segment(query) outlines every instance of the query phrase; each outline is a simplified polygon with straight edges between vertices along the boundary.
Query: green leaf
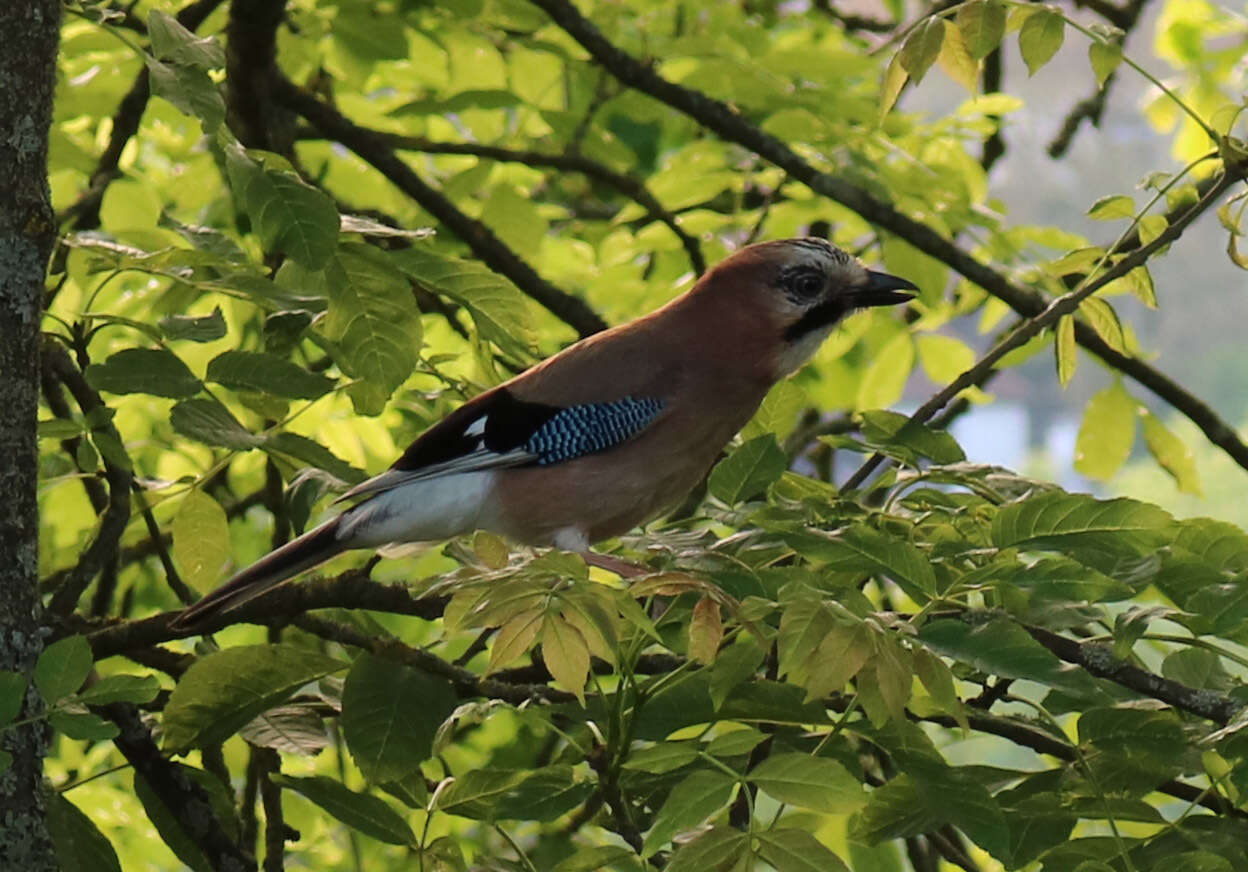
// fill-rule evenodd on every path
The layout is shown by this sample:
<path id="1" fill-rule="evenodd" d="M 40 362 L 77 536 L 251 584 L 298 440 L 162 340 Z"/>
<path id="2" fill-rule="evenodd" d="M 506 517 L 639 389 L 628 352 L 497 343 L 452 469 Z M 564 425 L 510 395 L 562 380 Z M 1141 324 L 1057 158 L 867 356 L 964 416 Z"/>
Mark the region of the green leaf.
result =
<path id="1" fill-rule="evenodd" d="M 938 619 L 928 623 L 920 630 L 919 639 L 932 651 L 967 664 L 984 673 L 1007 678 L 1036 681 L 1083 695 L 1096 694 L 1096 685 L 1090 676 L 1074 667 L 1064 664 L 1053 654 L 1037 642 L 1022 628 L 1007 619 L 998 619 L 972 625 L 955 619 Z"/>
<path id="2" fill-rule="evenodd" d="M 1114 753 L 1140 753 L 1167 760 L 1187 744 L 1182 723 L 1173 712 L 1124 708 L 1090 708 L 1079 716 L 1078 731 L 1080 742 Z"/>
<path id="3" fill-rule="evenodd" d="M 945 31 L 938 59 L 939 66 L 953 79 L 973 95 L 978 90 L 979 78 L 979 67 L 977 59 L 972 56 L 958 24 L 945 18 L 943 22 Z"/>
<path id="4" fill-rule="evenodd" d="M 1087 211 L 1088 216 L 1097 220 L 1115 220 L 1134 217 L 1136 208 L 1133 199 L 1126 195 L 1107 195 L 1097 200 Z"/>
<path id="5" fill-rule="evenodd" d="M 734 505 L 742 501 L 756 496 L 782 475 L 789 461 L 772 434 L 765 434 L 742 444 L 712 470 L 708 482 L 708 489 L 712 495 L 729 505 Z"/>
<path id="6" fill-rule="evenodd" d="M 220 580 L 221 572 L 229 558 L 229 532 L 226 514 L 217 501 L 196 487 L 186 493 L 182 500 L 172 526 L 172 555 L 185 580 L 194 588 L 201 591 L 212 590 Z"/>
<path id="7" fill-rule="evenodd" d="M 1103 87 L 1106 81 L 1120 63 L 1122 59 L 1122 49 L 1121 45 L 1093 39 L 1089 46 L 1089 59 L 1099 86 Z"/>
<path id="8" fill-rule="evenodd" d="M 865 805 L 867 798 L 861 783 L 840 764 L 830 759 L 798 753 L 781 753 L 770 757 L 750 772 L 749 777 L 761 789 L 779 801 L 830 814 L 846 814 L 856 811 Z"/>
<path id="9" fill-rule="evenodd" d="M 38 658 L 34 672 L 34 684 L 47 704 L 53 704 L 78 690 L 86 679 L 93 665 L 93 655 L 87 639 L 81 635 L 72 635 L 57 641 L 45 648 Z"/>
<path id="10" fill-rule="evenodd" d="M 736 787 L 736 780 L 717 770 L 701 770 L 693 773 L 677 784 L 654 817 L 653 825 L 644 840 L 642 856 L 648 858 L 665 845 L 675 836 L 682 832 L 696 828 L 728 804 Z"/>
<path id="11" fill-rule="evenodd" d="M 956 15 L 956 21 L 962 32 L 968 51 L 975 60 L 981 60 L 999 46 L 1004 35 L 1006 15 L 1004 7 L 995 0 L 976 0 L 959 8 Z"/>
<path id="12" fill-rule="evenodd" d="M 253 746 L 271 748 L 283 753 L 312 756 L 328 746 L 329 738 L 320 715 L 313 706 L 301 704 L 291 704 L 270 709 L 262 713 L 241 728 L 239 733 L 243 739 Z"/>
<path id="13" fill-rule="evenodd" d="M 901 65 L 917 85 L 925 74 L 939 56 L 945 35 L 944 21 L 935 16 L 930 16 L 917 25 L 903 43 L 899 56 Z"/>
<path id="14" fill-rule="evenodd" d="M 593 789 L 591 782 L 578 781 L 571 766 L 558 765 L 536 770 L 483 769 L 469 771 L 455 778 L 450 785 L 438 793 L 438 808 L 446 813 L 478 820 L 514 819 L 550 821 L 557 818 L 586 799 Z"/>
<path id="15" fill-rule="evenodd" d="M 564 859 L 554 866 L 552 872 L 599 872 L 603 870 L 619 868 L 617 864 L 624 864 L 636 870 L 635 852 L 616 844 L 589 848 L 582 847 L 574 854 Z"/>
<path id="16" fill-rule="evenodd" d="M 907 541 L 884 531 L 860 523 L 829 534 L 810 529 L 785 535 L 785 539 L 807 558 L 827 563 L 833 569 L 847 571 L 862 571 L 882 573 L 897 583 L 916 601 L 924 601 L 936 590 L 936 578 L 930 562 L 924 554 Z"/>
<path id="17" fill-rule="evenodd" d="M 159 680 L 153 675 L 114 674 L 102 678 L 78 694 L 78 701 L 85 704 L 101 704 L 121 702 L 140 704 L 151 702 L 160 690 Z"/>
<path id="18" fill-rule="evenodd" d="M 759 855 L 779 872 L 850 872 L 843 861 L 806 830 L 791 828 L 776 828 L 762 831 L 756 835 L 760 845 Z"/>
<path id="19" fill-rule="evenodd" d="M 1049 61 L 1061 46 L 1064 38 L 1064 21 L 1061 14 L 1046 7 L 1040 7 L 1027 18 L 1019 32 L 1019 43 L 1022 56 L 1029 70 L 1029 75 L 1033 75 Z"/>
<path id="20" fill-rule="evenodd" d="M 227 332 L 227 326 L 220 307 L 214 307 L 212 314 L 205 316 L 172 315 L 161 318 L 158 323 L 163 335 L 170 340 L 186 340 L 201 343 L 211 342 L 223 338 Z"/>
<path id="21" fill-rule="evenodd" d="M 175 399 L 193 396 L 202 388 L 202 383 L 177 356 L 163 349 L 129 348 L 113 354 L 102 364 L 89 364 L 84 374 L 89 384 L 97 390 L 118 394 L 143 393 Z"/>
<path id="22" fill-rule="evenodd" d="M 467 308 L 481 336 L 509 354 L 524 359 L 531 358 L 536 341 L 532 310 L 527 299 L 508 279 L 476 263 L 442 256 L 419 245 L 393 254 L 395 263 L 419 284 L 430 292 L 448 297 Z"/>
<path id="23" fill-rule="evenodd" d="M 767 735 L 752 727 L 748 727 L 719 734 L 706 745 L 706 753 L 716 757 L 733 757 L 748 754 L 756 747 L 767 739 Z"/>
<path id="24" fill-rule="evenodd" d="M 225 105 L 220 86 L 202 69 L 175 63 L 166 63 L 146 55 L 144 59 L 148 70 L 152 93 L 168 101 L 183 113 L 200 119 L 205 133 L 211 133 L 219 128 L 225 116 Z"/>
<path id="25" fill-rule="evenodd" d="M 394 662 L 365 653 L 358 657 L 347 676 L 343 687 L 341 724 L 345 740 L 355 762 L 370 782 L 398 781 L 418 770 L 421 762 L 429 758 L 437 729 L 455 708 L 457 700 L 454 690 L 445 680 Z"/>
<path id="26" fill-rule="evenodd" d="M 260 447 L 269 454 L 276 454 L 326 472 L 341 482 L 353 484 L 363 481 L 366 477 L 365 473 L 333 454 L 329 449 L 312 439 L 302 435 L 287 431 L 267 436 Z M 297 482 L 292 482 L 291 487 L 295 487 Z"/>
<path id="27" fill-rule="evenodd" d="M 541 654 L 543 662 L 560 687 L 573 693 L 584 702 L 584 688 L 588 675 L 590 660 L 590 654 L 586 641 L 580 632 L 560 615 L 547 613 L 541 632 Z"/>
<path id="28" fill-rule="evenodd" d="M 1143 418 L 1143 433 L 1149 452 L 1157 462 L 1174 480 L 1180 492 L 1202 495 L 1202 490 L 1194 458 L 1188 446 L 1157 417 L 1150 412 L 1145 411 Z"/>
<path id="29" fill-rule="evenodd" d="M 269 354 L 233 350 L 222 353 L 209 362 L 205 379 L 235 390 L 262 392 L 289 399 L 318 399 L 334 387 L 334 381 L 322 375 L 310 372 L 284 359 Z"/>
<path id="30" fill-rule="evenodd" d="M 306 268 L 315 270 L 324 267 L 334 253 L 339 227 L 338 212 L 332 200 L 322 192 L 306 184 L 291 172 L 269 170 L 260 165 L 237 143 L 233 142 L 223 148 L 230 184 L 239 207 L 247 214 L 266 251 L 284 253 Z"/>
<path id="31" fill-rule="evenodd" d="M 225 649 L 200 658 L 184 673 L 171 695 L 164 712 L 165 748 L 184 750 L 222 742 L 258 715 L 282 702 L 304 685 L 345 668 L 345 663 L 293 645 L 253 645 Z"/>
<path id="32" fill-rule="evenodd" d="M 1089 297 L 1081 301 L 1079 305 L 1079 311 L 1093 327 L 1101 338 L 1113 349 L 1123 354 L 1128 354 L 1124 332 L 1120 321 L 1113 307 L 1105 300 L 1098 297 Z"/>
<path id="33" fill-rule="evenodd" d="M 49 715 L 49 722 L 54 729 L 71 739 L 89 741 L 103 741 L 116 737 L 120 731 L 114 723 L 86 710 L 74 711 L 63 709 L 54 709 Z"/>
<path id="34" fill-rule="evenodd" d="M 1078 362 L 1078 350 L 1076 342 L 1074 316 L 1068 315 L 1060 318 L 1057 325 L 1055 347 L 1057 376 L 1060 386 L 1065 388 L 1073 378 Z"/>
<path id="35" fill-rule="evenodd" d="M 991 530 L 992 541 L 999 547 L 1016 547 L 1029 550 L 1064 551 L 1086 548 L 1121 556 L 1140 556 L 1150 553 L 1167 539 L 1173 524 L 1172 516 L 1156 506 L 1125 498 L 1101 501 L 1087 495 L 1045 492 L 1002 507 L 993 520 Z"/>
<path id="36" fill-rule="evenodd" d="M 698 759 L 699 749 L 695 742 L 685 741 L 661 742 L 646 748 L 631 752 L 624 763 L 622 768 L 659 774 L 676 770 Z"/>
<path id="37" fill-rule="evenodd" d="M 114 848 L 92 820 L 60 793 L 50 791 L 45 794 L 46 824 L 60 868 L 68 870 L 92 870 L 96 872 L 121 872 L 121 866 Z"/>
<path id="38" fill-rule="evenodd" d="M 881 88 L 881 95 L 879 99 L 878 118 L 881 123 L 893 107 L 909 77 L 901 62 L 900 55 L 896 54 L 891 59 L 886 69 Z"/>
<path id="39" fill-rule="evenodd" d="M 215 37 L 198 37 L 175 18 L 160 10 L 154 10 L 149 13 L 147 21 L 148 33 L 153 54 L 158 58 L 205 70 L 224 68 L 225 64 L 225 52 Z"/>
<path id="40" fill-rule="evenodd" d="M 358 380 L 349 390 L 356 413 L 370 415 L 379 414 L 394 391 L 405 381 L 415 368 L 421 343 L 421 327 L 413 296 L 407 281 L 384 252 L 363 244 L 349 243 L 342 246 L 336 260 L 337 268 L 330 270 L 329 308 L 324 326 L 326 335 L 337 344 L 339 363 L 347 374 Z"/>
<path id="41" fill-rule="evenodd" d="M 1074 466 L 1077 471 L 1090 478 L 1106 480 L 1112 477 L 1129 457 L 1135 438 L 1139 404 L 1116 379 L 1111 386 L 1097 393 L 1089 400 L 1076 440 Z"/>
<path id="42" fill-rule="evenodd" d="M 925 793 L 911 775 L 903 774 L 895 777 L 872 791 L 867 805 L 858 815 L 851 819 L 849 830 L 850 837 L 870 844 L 876 844 L 885 840 L 912 836 L 934 829 L 942 822 L 942 816 L 931 808 Z"/>
<path id="43" fill-rule="evenodd" d="M 892 406 L 901 398 L 908 378 L 913 368 L 915 356 L 915 345 L 909 333 L 901 330 L 872 357 L 859 384 L 855 404 L 856 409 L 877 409 Z"/>
<path id="44" fill-rule="evenodd" d="M 948 433 L 910 420 L 907 416 L 885 410 L 861 411 L 864 438 L 869 445 L 895 451 L 902 449 L 901 454 L 912 455 L 904 458 L 913 462 L 919 457 L 925 457 L 939 464 L 961 463 L 966 460 L 965 454 L 954 438 Z"/>
<path id="45" fill-rule="evenodd" d="M 170 411 L 170 419 L 173 429 L 180 434 L 207 445 L 243 451 L 256 447 L 263 443 L 263 438 L 250 432 L 223 406 L 217 401 L 204 398 L 195 398 L 177 403 Z"/>
<path id="46" fill-rule="evenodd" d="M 23 705 L 28 684 L 27 677 L 14 671 L 0 670 L 0 725 L 6 724 L 15 719 L 21 711 Z"/>
<path id="47" fill-rule="evenodd" d="M 749 850 L 749 835 L 733 828 L 725 826 L 714 826 L 693 840 L 680 846 L 671 856 L 665 867 L 665 872 L 724 872 L 729 869 L 736 869 L 739 861 L 746 856 Z"/>
<path id="48" fill-rule="evenodd" d="M 298 793 L 343 823 L 363 834 L 387 844 L 414 846 L 416 840 L 407 822 L 387 803 L 378 797 L 353 791 L 338 781 L 325 776 L 297 777 L 279 775 L 272 778 L 274 783 Z"/>

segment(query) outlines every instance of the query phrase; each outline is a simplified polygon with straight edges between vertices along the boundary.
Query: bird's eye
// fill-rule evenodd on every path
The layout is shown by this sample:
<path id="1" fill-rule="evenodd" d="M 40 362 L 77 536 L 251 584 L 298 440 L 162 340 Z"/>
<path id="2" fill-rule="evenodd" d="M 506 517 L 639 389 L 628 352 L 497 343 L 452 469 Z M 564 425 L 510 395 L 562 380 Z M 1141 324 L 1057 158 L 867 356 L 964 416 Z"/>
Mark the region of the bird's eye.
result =
<path id="1" fill-rule="evenodd" d="M 810 299 L 815 297 L 822 291 L 824 280 L 822 275 L 814 272 L 802 272 L 792 278 L 790 286 L 795 297 L 801 299 Z"/>

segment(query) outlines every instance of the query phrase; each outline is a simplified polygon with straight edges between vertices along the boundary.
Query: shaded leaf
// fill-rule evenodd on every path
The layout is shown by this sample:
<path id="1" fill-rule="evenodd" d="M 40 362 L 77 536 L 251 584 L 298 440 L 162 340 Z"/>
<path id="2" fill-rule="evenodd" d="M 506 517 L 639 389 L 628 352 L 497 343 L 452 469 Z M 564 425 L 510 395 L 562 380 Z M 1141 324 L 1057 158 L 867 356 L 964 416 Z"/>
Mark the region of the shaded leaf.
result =
<path id="1" fill-rule="evenodd" d="M 713 468 L 708 481 L 708 487 L 712 495 L 731 506 L 756 496 L 781 475 L 787 466 L 788 459 L 777 443 L 774 435 L 766 434 L 750 440 L 739 447 Z"/>
<path id="2" fill-rule="evenodd" d="M 841 859 L 806 830 L 791 828 L 776 828 L 757 833 L 760 846 L 759 855 L 779 872 L 846 872 L 850 871 Z"/>
<path id="3" fill-rule="evenodd" d="M 1004 35 L 1006 15 L 1004 7 L 994 0 L 976 0 L 960 7 L 956 14 L 956 21 L 962 32 L 965 44 L 972 58 L 981 60 L 999 46 Z"/>
<path id="4" fill-rule="evenodd" d="M 98 390 L 119 394 L 142 393 L 176 399 L 193 396 L 202 388 L 202 383 L 177 356 L 163 349 L 129 348 L 113 354 L 102 364 L 90 364 L 83 373 L 89 384 Z"/>
<path id="5" fill-rule="evenodd" d="M 457 699 L 454 690 L 446 680 L 364 652 L 356 659 L 343 685 L 341 724 L 345 740 L 355 762 L 370 782 L 398 781 L 417 771 L 421 762 L 430 757 L 434 736 L 442 722 L 454 711 Z"/>
<path id="6" fill-rule="evenodd" d="M 899 56 L 901 65 L 909 75 L 917 84 L 936 60 L 940 53 L 945 34 L 944 22 L 936 16 L 931 16 L 919 23 L 911 32 L 903 44 Z"/>
<path id="7" fill-rule="evenodd" d="M 274 783 L 298 793 L 343 823 L 363 834 L 387 844 L 410 845 L 415 844 L 415 837 L 406 821 L 387 803 L 378 797 L 353 791 L 338 781 L 325 776 L 299 777 L 279 775 L 271 777 Z"/>
<path id="8" fill-rule="evenodd" d="M 46 647 L 36 661 L 34 673 L 34 684 L 47 704 L 53 704 L 75 692 L 81 687 L 93 665 L 93 657 L 90 645 L 83 635 L 72 635 L 59 640 Z"/>
<path id="9" fill-rule="evenodd" d="M 112 845 L 91 819 L 62 795 L 51 790 L 45 796 L 46 824 L 60 868 L 68 870 L 94 870 L 98 872 L 121 872 L 120 862 Z"/>
<path id="10" fill-rule="evenodd" d="M 256 391 L 290 399 L 317 399 L 334 388 L 334 381 L 322 375 L 308 371 L 282 358 L 270 354 L 232 350 L 219 355 L 208 363 L 206 379 L 235 390 Z"/>
<path id="11" fill-rule="evenodd" d="M 719 771 L 702 770 L 692 773 L 675 787 L 654 817 L 654 823 L 645 837 L 642 853 L 643 857 L 649 857 L 680 833 L 697 827 L 728 804 L 736 787 L 736 780 Z"/>
<path id="12" fill-rule="evenodd" d="M 117 674 L 106 676 L 78 693 L 78 701 L 91 705 L 119 702 L 142 704 L 152 701 L 160 690 L 159 680 L 153 675 Z"/>
<path id="13" fill-rule="evenodd" d="M 304 685 L 345 668 L 345 663 L 293 645 L 255 645 L 236 647 L 212 653 L 199 659 L 184 673 L 171 695 L 164 712 L 165 746 L 176 751 L 222 742 L 261 713 L 279 704 Z"/>
<path id="14" fill-rule="evenodd" d="M 311 705 L 291 704 L 270 709 L 262 713 L 241 728 L 238 733 L 245 741 L 254 746 L 274 749 L 280 752 L 308 756 L 314 755 L 329 745 L 329 738 L 321 717 Z"/>
<path id="15" fill-rule="evenodd" d="M 174 430 L 182 435 L 208 445 L 236 450 L 247 450 L 261 444 L 264 440 L 246 429 L 224 406 L 214 400 L 202 398 L 196 398 L 177 403 L 170 411 L 170 420 Z"/>

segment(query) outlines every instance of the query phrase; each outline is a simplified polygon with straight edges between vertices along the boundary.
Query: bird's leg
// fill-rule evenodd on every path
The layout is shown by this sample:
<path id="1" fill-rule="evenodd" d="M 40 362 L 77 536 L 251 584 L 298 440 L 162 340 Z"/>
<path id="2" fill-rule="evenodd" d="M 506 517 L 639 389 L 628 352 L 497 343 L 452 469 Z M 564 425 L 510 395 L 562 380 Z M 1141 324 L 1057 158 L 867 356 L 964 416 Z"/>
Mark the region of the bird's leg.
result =
<path id="1" fill-rule="evenodd" d="M 650 574 L 651 570 L 646 567 L 607 555 L 599 554 L 588 550 L 580 552 L 581 556 L 587 565 L 597 567 L 614 573 L 625 579 L 630 579 Z"/>

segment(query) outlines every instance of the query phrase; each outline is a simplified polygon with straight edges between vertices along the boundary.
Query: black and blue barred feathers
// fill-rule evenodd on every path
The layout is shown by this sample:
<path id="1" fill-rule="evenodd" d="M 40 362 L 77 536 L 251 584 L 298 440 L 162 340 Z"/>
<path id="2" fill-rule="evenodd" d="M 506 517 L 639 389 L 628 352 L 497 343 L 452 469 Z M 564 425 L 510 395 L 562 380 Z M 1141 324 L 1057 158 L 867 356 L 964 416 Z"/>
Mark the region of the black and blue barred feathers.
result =
<path id="1" fill-rule="evenodd" d="M 584 404 L 562 409 L 533 432 L 523 447 L 527 451 L 537 456 L 537 465 L 548 465 L 566 461 L 611 448 L 628 440 L 643 430 L 663 409 L 663 401 L 648 397 L 626 397 L 614 402 Z"/>

